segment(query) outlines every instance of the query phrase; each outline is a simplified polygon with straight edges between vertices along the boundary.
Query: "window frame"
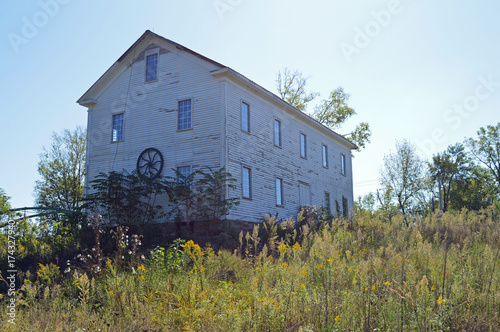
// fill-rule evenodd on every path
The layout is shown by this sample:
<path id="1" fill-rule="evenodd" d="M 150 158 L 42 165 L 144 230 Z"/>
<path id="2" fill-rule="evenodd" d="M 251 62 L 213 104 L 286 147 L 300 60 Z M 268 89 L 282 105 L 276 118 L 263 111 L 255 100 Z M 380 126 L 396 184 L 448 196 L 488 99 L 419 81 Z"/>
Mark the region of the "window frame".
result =
<path id="1" fill-rule="evenodd" d="M 250 122 L 250 105 L 249 103 L 245 101 L 241 101 L 240 107 L 241 125 L 241 130 L 244 132 L 249 134 L 251 129 Z M 246 113 L 246 129 L 244 126 L 244 113 Z M 246 106 L 246 112 L 244 112 L 244 106 Z"/>
<path id="2" fill-rule="evenodd" d="M 328 146 L 326 144 L 322 144 L 322 166 L 325 168 L 329 168 L 328 157 Z"/>
<path id="3" fill-rule="evenodd" d="M 242 166 L 242 174 L 241 178 L 242 188 L 242 198 L 245 199 L 252 200 L 252 194 L 253 196 L 252 187 L 252 170 L 250 167 L 246 166 Z M 245 170 L 249 171 L 248 172 L 248 196 L 245 196 Z"/>
<path id="4" fill-rule="evenodd" d="M 298 181 L 299 197 L 299 205 L 302 207 L 310 205 L 311 207 L 312 203 L 312 194 L 311 185 L 308 183 L 300 180 Z M 307 194 L 307 197 L 304 197 L 300 194 L 303 193 Z M 307 200 L 306 204 L 301 204 L 303 200 Z M 302 190 L 304 188 L 305 192 Z"/>
<path id="5" fill-rule="evenodd" d="M 276 206 L 278 207 L 282 207 L 284 206 L 284 202 L 283 183 L 284 183 L 283 178 L 277 177 L 275 179 L 275 198 Z M 278 193 L 278 188 L 279 188 L 279 192 Z M 279 187 L 278 186 L 279 183 Z"/>
<path id="6" fill-rule="evenodd" d="M 305 133 L 301 132 L 300 131 L 299 136 L 300 155 L 301 158 L 306 159 L 307 159 L 307 136 Z"/>
<path id="7" fill-rule="evenodd" d="M 274 146 L 281 148 L 282 148 L 282 123 L 280 119 L 276 118 L 274 118 L 273 121 L 273 142 Z M 277 136 L 276 129 L 278 129 L 278 134 Z M 276 128 L 276 124 L 278 124 L 278 128 Z M 276 144 L 277 139 L 279 144 Z"/>
<path id="8" fill-rule="evenodd" d="M 343 218 L 347 219 L 348 217 L 349 212 L 348 207 L 348 199 L 344 196 L 342 196 L 342 212 Z"/>
<path id="9" fill-rule="evenodd" d="M 123 141 L 124 127 L 124 114 L 123 112 L 121 113 L 117 113 L 112 115 L 112 122 L 111 143 L 114 143 Z M 115 130 L 117 130 L 115 126 L 115 118 L 119 116 L 121 116 L 121 134 L 120 139 L 115 139 Z"/>
<path id="10" fill-rule="evenodd" d="M 192 118 L 193 110 L 193 98 L 186 98 L 182 99 L 177 100 L 177 131 L 181 131 L 192 130 L 193 128 Z M 189 127 L 183 128 L 181 128 L 181 103 L 187 102 L 188 101 L 190 102 L 189 119 Z"/>
<path id="11" fill-rule="evenodd" d="M 346 158 L 344 154 L 341 154 L 340 157 L 340 166 L 341 170 L 340 171 L 341 175 L 346 176 Z"/>
<path id="12" fill-rule="evenodd" d="M 147 83 L 157 82 L 158 80 L 159 58 L 160 53 L 159 47 L 155 49 L 149 50 L 145 52 L 145 63 L 144 82 Z M 151 56 L 156 56 L 155 72 L 155 76 L 154 79 L 149 79 L 148 81 L 148 75 L 149 71 L 148 68 L 149 60 Z"/>
<path id="13" fill-rule="evenodd" d="M 187 177 L 192 174 L 192 169 L 191 165 L 186 165 L 182 166 L 179 166 L 176 168 L 177 172 L 183 174 L 183 176 Z M 189 174 L 187 176 L 182 173 L 180 169 L 182 168 L 189 168 Z M 179 177 L 177 173 L 177 184 L 184 184 L 185 186 L 185 183 L 182 183 L 180 178 Z"/>
<path id="14" fill-rule="evenodd" d="M 331 215 L 331 199 L 330 192 L 326 191 L 324 192 L 325 208 L 326 208 L 329 215 Z"/>

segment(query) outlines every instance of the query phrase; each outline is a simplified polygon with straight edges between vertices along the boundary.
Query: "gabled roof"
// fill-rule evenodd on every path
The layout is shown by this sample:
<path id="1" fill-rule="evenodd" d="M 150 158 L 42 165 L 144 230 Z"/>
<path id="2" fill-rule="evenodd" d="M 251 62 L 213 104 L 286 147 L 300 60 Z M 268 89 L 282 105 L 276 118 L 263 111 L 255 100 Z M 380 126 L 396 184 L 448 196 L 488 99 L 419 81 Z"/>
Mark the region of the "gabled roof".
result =
<path id="1" fill-rule="evenodd" d="M 178 49 L 193 55 L 201 59 L 214 65 L 222 68 L 226 66 L 208 58 L 181 45 L 177 43 L 152 32 L 150 30 L 146 30 L 137 41 L 133 43 L 117 61 L 94 83 L 76 102 L 83 106 L 88 106 L 96 102 L 88 97 L 93 91 L 116 72 L 118 68 L 124 65 L 125 59 L 134 54 L 135 48 L 141 43 L 148 38 L 156 38 L 163 41 L 168 43 L 174 46 Z"/>
<path id="2" fill-rule="evenodd" d="M 239 83 L 247 86 L 256 92 L 264 96 L 273 102 L 286 108 L 286 109 L 310 124 L 327 133 L 334 136 L 351 149 L 358 149 L 356 145 L 347 139 L 293 106 L 282 99 L 273 93 L 254 82 L 243 75 L 226 66 L 177 43 L 152 32 L 150 30 L 146 30 L 137 41 L 128 48 L 125 52 L 76 102 L 83 106 L 90 106 L 95 104 L 95 100 L 88 98 L 91 93 L 110 77 L 117 72 L 120 67 L 126 65 L 126 59 L 135 53 L 135 49 L 141 43 L 148 38 L 155 38 L 168 43 L 180 50 L 186 52 L 199 58 L 220 68 L 211 72 L 214 77 L 221 76 L 227 76 Z"/>

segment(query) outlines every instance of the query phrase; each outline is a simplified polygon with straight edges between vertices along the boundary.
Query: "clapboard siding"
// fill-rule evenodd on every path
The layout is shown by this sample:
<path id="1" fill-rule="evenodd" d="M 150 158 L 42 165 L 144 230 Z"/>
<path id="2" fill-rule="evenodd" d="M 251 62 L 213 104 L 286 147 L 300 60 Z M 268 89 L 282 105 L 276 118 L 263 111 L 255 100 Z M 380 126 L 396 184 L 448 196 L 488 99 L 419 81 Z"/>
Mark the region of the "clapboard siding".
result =
<path id="1" fill-rule="evenodd" d="M 89 111 L 88 128 L 88 154 L 87 183 L 101 172 L 118 171 L 124 169 L 131 173 L 135 169 L 138 156 L 145 149 L 151 147 L 157 148 L 163 155 L 165 161 L 162 176 L 175 176 L 171 169 L 181 166 L 190 166 L 194 169 L 200 169 L 209 166 L 215 169 L 220 167 L 222 146 L 221 133 L 222 129 L 221 112 L 220 83 L 210 75 L 210 71 L 217 68 L 213 66 L 208 67 L 198 58 L 188 55 L 178 55 L 182 51 L 161 49 L 159 59 L 159 77 L 157 82 L 144 83 L 145 63 L 144 52 L 140 53 L 131 64 L 115 77 L 110 84 L 99 93 L 95 106 Z M 192 130 L 177 131 L 177 115 L 178 101 L 192 98 Z M 113 114 L 124 113 L 123 141 L 111 143 Z M 160 45 L 151 45 L 147 48 L 156 48 Z"/>
<path id="2" fill-rule="evenodd" d="M 348 205 L 351 209 L 353 205 L 351 151 L 331 137 L 322 133 L 292 113 L 234 82 L 227 81 L 227 112 L 229 151 L 228 160 L 228 170 L 238 177 L 238 187 L 232 194 L 236 196 L 241 195 L 242 190 L 241 186 L 242 166 L 250 167 L 252 171 L 252 200 L 242 199 L 241 204 L 233 210 L 228 218 L 253 221 L 261 219 L 265 213 L 273 214 L 277 213 L 281 217 L 295 216 L 299 208 L 299 181 L 310 185 L 313 205 L 325 205 L 325 192 L 330 193 L 331 209 L 335 212 L 335 199 L 342 208 L 342 197 L 348 199 Z M 241 104 L 242 100 L 250 105 L 250 134 L 241 131 Z M 283 178 L 283 206 L 276 206 L 275 178 Z M 274 146 L 274 119 L 281 120 L 282 148 Z M 306 134 L 307 159 L 300 158 L 300 133 Z M 328 168 L 322 166 L 322 145 L 328 146 Z M 346 156 L 346 176 L 341 174 L 340 163 L 341 154 Z"/>
<path id="3" fill-rule="evenodd" d="M 335 211 L 335 200 L 342 206 L 342 197 L 347 198 L 349 208 L 353 206 L 351 150 L 352 145 L 339 136 L 319 125 L 306 119 L 298 112 L 252 82 L 247 81 L 232 70 L 150 32 L 146 32 L 78 101 L 89 108 L 88 128 L 86 192 L 89 192 L 89 183 L 98 173 L 124 170 L 131 172 L 135 170 L 138 156 L 146 148 L 154 147 L 162 152 L 165 162 L 162 174 L 166 176 L 174 176 L 172 169 L 182 166 L 190 166 L 194 169 L 225 167 L 237 180 L 237 189 L 228 191 L 228 196 L 241 198 L 241 204 L 233 209 L 226 218 L 234 220 L 260 221 L 266 213 L 277 214 L 283 218 L 295 216 L 299 207 L 299 183 L 310 185 L 312 205 L 325 205 L 325 192 L 330 192 L 331 210 Z M 178 102 L 185 99 L 192 99 L 192 130 L 177 131 Z M 145 56 L 156 49 L 159 55 L 158 81 L 145 83 Z M 112 142 L 112 116 L 124 113 L 123 142 Z M 252 171 L 252 199 L 242 199 L 242 175 L 243 167 L 249 167 Z M 250 104 L 250 134 L 241 130 L 241 102 Z M 281 120 L 282 147 L 276 147 L 273 142 L 273 119 Z M 283 206 L 276 206 L 275 178 L 283 179 Z M 300 132 L 307 134 L 307 159 L 300 158 Z M 322 144 L 328 147 L 328 169 L 322 166 Z M 347 175 L 341 175 L 340 154 L 345 155 Z M 158 203 L 166 204 L 166 197 Z M 225 74 L 228 69 L 232 74 Z"/>

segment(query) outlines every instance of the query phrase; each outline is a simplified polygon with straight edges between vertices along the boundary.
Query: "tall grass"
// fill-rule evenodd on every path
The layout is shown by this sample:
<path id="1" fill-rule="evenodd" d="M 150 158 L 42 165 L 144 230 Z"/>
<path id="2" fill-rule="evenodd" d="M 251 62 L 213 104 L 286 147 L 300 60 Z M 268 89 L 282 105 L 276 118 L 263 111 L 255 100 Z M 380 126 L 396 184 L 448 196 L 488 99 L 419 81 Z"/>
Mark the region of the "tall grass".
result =
<path id="1" fill-rule="evenodd" d="M 224 250 L 216 252 L 209 246 L 202 247 L 191 241 L 167 250 L 157 250 L 144 261 L 135 261 L 127 268 L 118 269 L 114 260 L 108 259 L 103 274 L 93 276 L 89 273 L 73 272 L 61 279 L 55 267 L 42 266 L 34 281 L 26 281 L 18 296 L 16 326 L 2 321 L 4 331 L 32 330 L 41 331 L 119 331 L 457 331 L 497 331 L 500 325 L 499 221 L 493 218 L 490 211 L 470 212 L 465 210 L 454 214 L 438 212 L 418 220 L 410 227 L 404 227 L 401 216 L 388 220 L 381 214 L 358 214 L 354 220 L 329 220 L 317 225 L 301 216 L 294 229 L 292 219 L 282 224 L 271 218 L 248 234 L 241 233 L 239 247 L 233 251 Z M 6 318 L 6 306 L 2 302 L 1 315 Z"/>

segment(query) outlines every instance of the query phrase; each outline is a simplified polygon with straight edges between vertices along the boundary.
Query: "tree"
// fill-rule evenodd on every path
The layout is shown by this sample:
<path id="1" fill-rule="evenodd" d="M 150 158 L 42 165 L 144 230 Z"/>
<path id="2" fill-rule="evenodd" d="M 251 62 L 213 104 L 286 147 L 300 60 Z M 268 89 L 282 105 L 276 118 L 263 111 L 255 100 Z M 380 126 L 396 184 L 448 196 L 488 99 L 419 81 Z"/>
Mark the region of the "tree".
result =
<path id="1" fill-rule="evenodd" d="M 418 155 L 414 146 L 408 140 L 404 140 L 400 142 L 396 141 L 396 151 L 388 155 L 384 156 L 384 165 L 381 171 L 381 184 L 397 203 L 402 215 L 406 215 L 416 211 L 420 199 L 421 191 L 424 185 L 424 163 Z"/>
<path id="2" fill-rule="evenodd" d="M 376 198 L 374 194 L 373 193 L 369 193 L 369 194 L 362 196 L 358 196 L 357 200 L 354 202 L 354 206 L 355 212 L 356 214 L 364 212 L 368 212 L 370 213 L 374 212 L 375 208 Z"/>
<path id="3" fill-rule="evenodd" d="M 38 172 L 41 176 L 41 180 L 36 181 L 34 191 L 35 203 L 40 206 L 51 207 L 72 210 L 79 206 L 83 195 L 83 186 L 85 170 L 86 130 L 81 127 L 77 127 L 74 131 L 64 130 L 61 134 L 53 133 L 52 137 L 53 141 L 49 149 L 44 148 L 38 164 Z"/>
<path id="4" fill-rule="evenodd" d="M 460 177 L 454 182 L 450 192 L 448 209 L 459 210 L 466 207 L 469 210 L 480 210 L 481 208 L 485 208 L 493 204 L 496 193 L 496 188 L 495 181 L 488 169 L 475 165 L 471 165 L 468 172 L 467 176 Z"/>
<path id="5" fill-rule="evenodd" d="M 344 91 L 343 87 L 338 87 L 329 94 L 328 98 L 321 101 L 322 102 L 314 107 L 314 112 L 310 115 L 319 122 L 334 130 L 337 129 L 356 113 L 354 109 L 348 106 L 348 102 L 350 95 Z M 304 77 L 300 71 L 296 70 L 292 72 L 285 68 L 282 73 L 279 71 L 277 81 L 277 89 L 279 94 L 282 99 L 301 111 L 307 113 L 307 107 L 309 103 L 319 96 L 319 93 L 306 91 L 306 85 L 309 77 Z M 368 123 L 362 122 L 349 134 L 345 136 L 359 146 L 359 148 L 364 148 L 366 144 L 370 142 L 371 133 Z"/>
<path id="6" fill-rule="evenodd" d="M 197 181 L 197 185 L 202 189 L 202 211 L 200 211 L 202 220 L 205 220 L 209 222 L 217 222 L 221 220 L 223 216 L 228 214 L 231 209 L 239 204 L 239 198 L 235 197 L 233 198 L 227 197 L 226 191 L 237 189 L 233 183 L 237 181 L 237 180 L 233 178 L 231 173 L 222 168 L 217 171 L 208 168 L 208 172 L 201 172 L 201 179 Z"/>
<path id="7" fill-rule="evenodd" d="M 470 160 L 466 153 L 463 145 L 459 143 L 448 146 L 447 150 L 434 156 L 433 157 L 433 162 L 428 164 L 432 179 L 438 186 L 440 209 L 444 211 L 448 211 L 448 204 L 450 199 L 451 191 L 457 181 L 462 180 L 468 176 L 470 168 L 469 166 Z"/>
<path id="8" fill-rule="evenodd" d="M 84 198 L 86 202 L 84 207 L 95 213 L 101 214 L 107 222 L 112 225 L 127 225 L 151 223 L 163 218 L 164 214 L 161 206 L 157 204 L 157 198 L 167 190 L 161 181 L 161 177 L 157 179 L 152 179 L 146 175 L 138 174 L 137 172 L 129 173 L 124 170 L 123 172 L 110 171 L 109 173 L 99 173 L 90 183 L 93 191 Z"/>
<path id="9" fill-rule="evenodd" d="M 4 222 L 8 221 L 7 219 L 11 218 L 14 214 L 9 210 L 12 208 L 9 202 L 10 198 L 5 192 L 4 189 L 0 188 L 0 227 L 2 227 Z"/>
<path id="10" fill-rule="evenodd" d="M 278 92 L 281 98 L 293 106 L 301 111 L 305 112 L 307 104 L 314 99 L 320 94 L 312 92 L 307 92 L 305 89 L 306 84 L 309 77 L 304 77 L 300 71 L 296 70 L 294 72 L 290 72 L 286 67 L 283 71 L 283 75 L 280 71 L 278 74 L 277 81 L 277 86 Z"/>
<path id="11" fill-rule="evenodd" d="M 478 137 L 477 139 L 471 138 L 467 140 L 467 144 L 473 156 L 489 170 L 496 182 L 497 192 L 500 190 L 500 122 L 496 126 L 490 125 L 485 128 L 481 127 L 477 133 Z"/>
<path id="12" fill-rule="evenodd" d="M 175 213 L 177 220 L 186 222 L 193 228 L 192 220 L 201 220 L 206 222 L 210 225 L 214 222 L 220 221 L 224 215 L 228 214 L 231 209 L 239 204 L 239 198 L 231 198 L 226 196 L 226 191 L 235 189 L 234 182 L 236 182 L 231 173 L 226 172 L 224 168 L 215 171 L 208 167 L 208 172 L 200 170 L 195 171 L 186 176 L 174 169 L 176 176 L 175 178 L 170 177 L 170 181 L 163 182 L 168 189 L 169 196 L 169 200 L 172 204 L 173 208 L 170 214 Z"/>

